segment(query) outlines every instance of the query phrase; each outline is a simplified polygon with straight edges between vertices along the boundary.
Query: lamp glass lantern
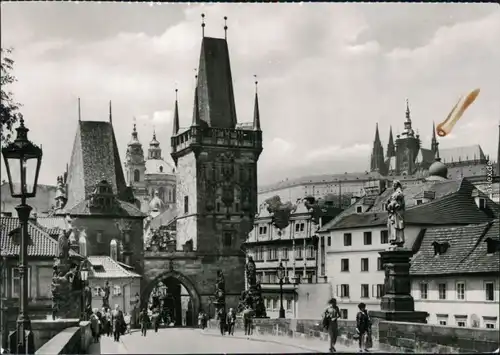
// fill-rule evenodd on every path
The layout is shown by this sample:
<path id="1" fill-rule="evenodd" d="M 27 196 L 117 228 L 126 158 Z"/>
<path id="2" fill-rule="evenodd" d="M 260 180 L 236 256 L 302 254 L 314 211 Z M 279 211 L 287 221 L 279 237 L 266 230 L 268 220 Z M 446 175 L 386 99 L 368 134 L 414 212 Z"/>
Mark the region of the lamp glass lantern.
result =
<path id="1" fill-rule="evenodd" d="M 43 154 L 41 148 L 37 146 L 28 140 L 27 135 L 28 130 L 24 125 L 24 121 L 21 117 L 20 126 L 16 128 L 17 136 L 14 141 L 2 149 L 2 153 L 4 160 L 9 182 L 12 197 L 17 198 L 31 198 L 36 196 L 37 183 Z"/>
<path id="2" fill-rule="evenodd" d="M 277 269 L 277 276 L 280 281 L 282 281 L 284 279 L 285 275 L 285 269 L 282 262 L 281 261 Z"/>
<path id="3" fill-rule="evenodd" d="M 85 282 L 89 279 L 88 278 L 89 271 L 86 265 L 84 264 L 82 267 L 82 269 L 80 271 L 81 280 L 84 282 Z"/>

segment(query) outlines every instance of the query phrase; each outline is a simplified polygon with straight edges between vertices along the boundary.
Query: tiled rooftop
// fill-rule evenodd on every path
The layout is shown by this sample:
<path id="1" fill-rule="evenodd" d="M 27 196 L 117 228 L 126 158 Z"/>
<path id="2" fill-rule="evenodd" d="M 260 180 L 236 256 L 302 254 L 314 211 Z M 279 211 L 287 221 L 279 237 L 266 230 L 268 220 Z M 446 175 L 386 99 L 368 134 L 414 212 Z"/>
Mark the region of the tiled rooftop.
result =
<path id="1" fill-rule="evenodd" d="M 141 278 L 141 275 L 134 272 L 128 270 L 118 262 L 114 260 L 108 256 L 88 256 L 89 261 L 93 267 L 93 271 L 90 276 L 91 278 L 104 279 L 129 278 Z"/>
<path id="2" fill-rule="evenodd" d="M 32 243 L 28 247 L 28 256 L 33 257 L 56 257 L 58 254 L 58 242 L 53 238 L 41 227 L 30 221 L 28 223 L 28 231 L 31 237 Z M 19 219 L 12 217 L 2 217 L 0 220 L 0 248 L 2 256 L 18 256 L 20 247 L 17 241 L 20 239 L 20 228 L 18 236 L 14 230 L 19 226 Z M 71 250 L 70 250 L 70 255 L 78 255 Z M 14 231 L 14 235 L 8 235 L 13 231 Z"/>
<path id="3" fill-rule="evenodd" d="M 109 215 L 118 216 L 141 217 L 145 217 L 145 214 L 140 211 L 136 206 L 130 203 L 115 199 L 115 208 L 103 211 L 97 209 L 92 211 L 88 206 L 88 200 L 82 201 L 72 208 L 66 212 L 73 216 L 89 215 L 98 216 L 100 215 L 105 216 Z"/>
<path id="4" fill-rule="evenodd" d="M 488 237 L 498 240 L 500 227 L 498 218 L 494 222 L 450 228 L 431 228 L 427 230 L 424 236 L 419 250 L 415 255 L 412 261 L 410 272 L 413 275 L 433 275 L 473 273 L 486 273 L 493 272 L 498 274 L 500 266 L 500 260 L 498 252 L 488 256 L 485 241 Z M 449 248 L 442 254 L 435 255 L 433 244 L 434 242 L 441 243 L 449 243 Z"/>

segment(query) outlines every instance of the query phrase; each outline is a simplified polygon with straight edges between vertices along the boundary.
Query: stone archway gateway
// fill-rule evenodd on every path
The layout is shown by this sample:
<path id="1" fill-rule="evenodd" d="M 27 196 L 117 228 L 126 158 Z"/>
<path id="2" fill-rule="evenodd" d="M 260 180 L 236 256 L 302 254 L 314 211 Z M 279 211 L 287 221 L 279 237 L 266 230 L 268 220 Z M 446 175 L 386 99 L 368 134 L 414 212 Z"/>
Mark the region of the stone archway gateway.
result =
<path id="1" fill-rule="evenodd" d="M 161 282 L 165 283 L 166 280 L 175 280 L 186 289 L 190 297 L 192 306 L 192 312 L 190 321 L 192 326 L 197 326 L 197 321 L 198 315 L 201 305 L 201 301 L 199 293 L 191 280 L 186 276 L 179 272 L 171 270 L 160 274 L 149 282 L 141 294 L 141 309 L 147 306 L 150 296 L 155 286 Z"/>

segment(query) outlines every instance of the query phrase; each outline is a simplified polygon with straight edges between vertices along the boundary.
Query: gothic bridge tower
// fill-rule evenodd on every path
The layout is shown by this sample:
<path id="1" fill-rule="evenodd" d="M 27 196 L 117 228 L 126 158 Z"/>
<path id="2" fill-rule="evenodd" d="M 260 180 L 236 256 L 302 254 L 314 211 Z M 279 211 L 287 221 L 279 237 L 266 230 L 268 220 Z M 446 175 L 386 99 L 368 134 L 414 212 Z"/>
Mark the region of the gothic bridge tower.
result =
<path id="1" fill-rule="evenodd" d="M 179 279 L 187 289 L 193 302 L 195 314 L 201 308 L 209 312 L 209 299 L 214 296 L 217 271 L 221 270 L 224 274 L 226 306 L 236 308 L 241 293 L 245 288 L 245 254 L 241 247 L 253 227 L 253 220 L 257 210 L 257 163 L 262 150 L 262 137 L 257 90 L 255 96 L 253 122 L 238 124 L 237 120 L 228 45 L 226 38 L 205 37 L 203 33 L 194 94 L 194 105 L 191 123 L 188 128 L 181 128 L 176 98 L 171 143 L 171 155 L 175 163 L 177 176 L 176 195 L 176 252 L 172 254 L 171 264 L 164 264 L 172 270 L 165 275 Z M 151 270 L 147 279 L 164 277 Z M 159 262 L 149 264 L 156 269 L 161 269 Z"/>

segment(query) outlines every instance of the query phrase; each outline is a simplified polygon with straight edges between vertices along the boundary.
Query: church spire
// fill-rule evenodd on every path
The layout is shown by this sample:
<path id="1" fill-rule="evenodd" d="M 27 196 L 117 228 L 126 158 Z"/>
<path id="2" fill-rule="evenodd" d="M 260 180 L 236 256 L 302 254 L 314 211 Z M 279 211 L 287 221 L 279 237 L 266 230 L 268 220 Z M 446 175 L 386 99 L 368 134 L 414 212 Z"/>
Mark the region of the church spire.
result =
<path id="1" fill-rule="evenodd" d="M 196 82 L 195 93 L 193 111 L 193 117 L 192 126 L 199 126 L 200 124 L 200 116 L 198 88 L 197 79 L 198 81 L 198 75 L 195 76 Z"/>
<path id="2" fill-rule="evenodd" d="M 431 144 L 431 149 L 433 152 L 435 156 L 438 151 L 438 144 L 436 134 L 435 122 L 433 122 L 433 128 Z"/>
<path id="3" fill-rule="evenodd" d="M 406 115 L 406 120 L 407 122 L 411 122 L 411 118 L 409 106 L 409 101 L 410 100 L 406 99 L 406 112 L 405 117 Z"/>
<path id="4" fill-rule="evenodd" d="M 136 120 L 134 116 L 134 118 L 133 129 L 131 135 L 131 140 L 128 144 L 128 146 L 141 146 L 141 144 L 138 139 L 138 134 L 136 126 Z"/>
<path id="5" fill-rule="evenodd" d="M 254 109 L 253 128 L 254 131 L 261 131 L 260 118 L 260 113 L 258 99 L 258 84 L 257 77 L 258 76 L 254 75 L 255 79 L 255 96 Z"/>
<path id="6" fill-rule="evenodd" d="M 395 152 L 395 148 L 393 136 L 392 130 L 392 126 L 390 126 L 389 140 L 388 142 L 387 151 L 387 155 L 386 155 L 389 159 L 389 157 L 393 157 L 396 155 Z"/>
<path id="7" fill-rule="evenodd" d="M 385 171 L 385 165 L 383 149 L 382 144 L 380 140 L 380 136 L 378 127 L 378 123 L 376 123 L 376 129 L 374 142 L 373 144 L 373 148 L 371 156 L 371 162 L 370 171 L 374 172 L 378 172 L 384 175 Z"/>
<path id="8" fill-rule="evenodd" d="M 177 134 L 179 130 L 179 121 L 178 102 L 178 90 L 176 87 L 175 92 L 175 105 L 173 123 L 173 130 L 172 134 L 173 136 L 177 135 Z"/>
<path id="9" fill-rule="evenodd" d="M 112 123 L 112 103 L 110 99 L 109 104 L 109 122 Z"/>

